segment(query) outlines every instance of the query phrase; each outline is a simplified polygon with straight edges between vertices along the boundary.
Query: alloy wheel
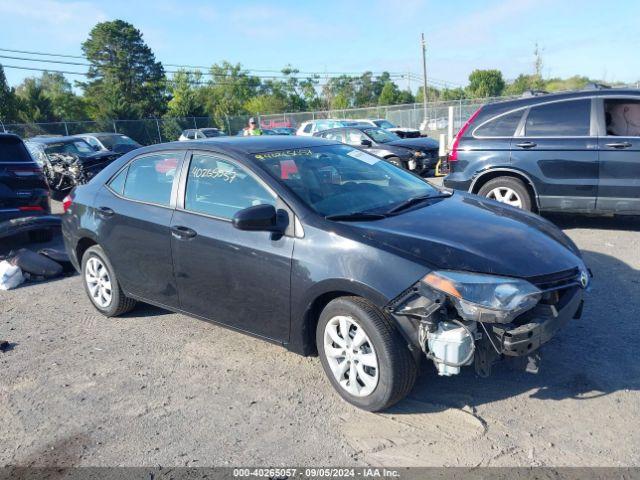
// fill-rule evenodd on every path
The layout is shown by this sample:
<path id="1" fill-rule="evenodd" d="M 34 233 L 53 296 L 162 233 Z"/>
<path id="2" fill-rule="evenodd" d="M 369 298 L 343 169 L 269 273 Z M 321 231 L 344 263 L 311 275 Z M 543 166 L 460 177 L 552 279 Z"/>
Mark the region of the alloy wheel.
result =
<path id="1" fill-rule="evenodd" d="M 87 261 L 85 271 L 85 280 L 90 294 L 95 304 L 101 308 L 108 308 L 112 300 L 112 286 L 108 270 L 102 261 L 98 258 L 94 256 Z"/>
<path id="2" fill-rule="evenodd" d="M 522 208 L 522 200 L 516 191 L 509 187 L 497 187 L 488 192 L 487 198 L 519 208 Z"/>
<path id="3" fill-rule="evenodd" d="M 351 316 L 335 316 L 328 321 L 324 332 L 324 350 L 326 358 L 334 377 L 338 383 L 345 391 L 354 396 L 363 397 L 370 395 L 376 388 L 379 378 L 379 368 L 377 356 L 372 343 L 365 331 Z"/>

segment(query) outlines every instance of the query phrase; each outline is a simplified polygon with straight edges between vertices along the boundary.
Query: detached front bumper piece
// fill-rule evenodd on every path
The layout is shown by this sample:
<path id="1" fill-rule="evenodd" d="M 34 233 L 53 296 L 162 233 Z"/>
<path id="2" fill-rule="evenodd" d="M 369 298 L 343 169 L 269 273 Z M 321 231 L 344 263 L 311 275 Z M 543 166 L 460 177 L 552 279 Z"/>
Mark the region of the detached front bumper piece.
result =
<path id="1" fill-rule="evenodd" d="M 33 216 L 17 218 L 5 221 L 0 223 L 0 238 L 8 237 L 25 232 L 36 230 L 53 229 L 59 229 L 61 224 L 61 220 L 60 216 L 54 215 L 40 215 L 38 216 Z"/>
<path id="2" fill-rule="evenodd" d="M 566 292 L 563 298 L 565 301 L 564 305 L 539 305 L 523 316 L 517 324 L 485 324 L 490 330 L 494 341 L 499 347 L 501 353 L 507 356 L 522 356 L 527 355 L 536 350 L 542 345 L 547 342 L 572 319 L 579 319 L 582 313 L 583 297 L 583 290 L 578 287 L 574 287 L 572 292 Z"/>

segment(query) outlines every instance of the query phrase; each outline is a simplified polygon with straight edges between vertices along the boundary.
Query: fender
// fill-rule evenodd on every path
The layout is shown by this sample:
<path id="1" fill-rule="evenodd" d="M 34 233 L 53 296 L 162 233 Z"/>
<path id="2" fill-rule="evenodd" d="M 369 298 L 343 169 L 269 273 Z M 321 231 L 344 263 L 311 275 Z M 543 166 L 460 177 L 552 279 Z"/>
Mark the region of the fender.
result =
<path id="1" fill-rule="evenodd" d="M 368 300 L 382 310 L 390 300 L 382 293 L 363 283 L 345 278 L 325 279 L 316 284 L 304 294 L 303 298 L 297 300 L 292 298 L 290 332 L 289 342 L 286 346 L 291 351 L 305 355 L 309 355 L 315 353 L 315 333 L 316 319 L 315 315 L 320 313 L 314 311 L 318 305 L 317 301 L 329 301 L 339 296 L 358 296 Z"/>
<path id="2" fill-rule="evenodd" d="M 474 189 L 479 179 L 483 177 L 487 174 L 499 172 L 513 173 L 522 177 L 526 180 L 531 187 L 533 191 L 535 204 L 539 209 L 539 203 L 537 190 L 535 184 L 529 175 L 520 170 L 515 168 L 503 167 L 490 167 L 486 169 L 476 173 L 472 181 L 468 191 L 470 193 L 474 193 Z"/>

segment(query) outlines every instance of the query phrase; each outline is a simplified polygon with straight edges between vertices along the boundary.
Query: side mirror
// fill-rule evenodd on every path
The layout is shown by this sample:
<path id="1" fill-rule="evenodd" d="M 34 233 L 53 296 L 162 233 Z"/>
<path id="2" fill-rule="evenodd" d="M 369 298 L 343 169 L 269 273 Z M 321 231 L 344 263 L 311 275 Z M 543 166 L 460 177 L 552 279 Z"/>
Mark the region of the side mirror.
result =
<path id="1" fill-rule="evenodd" d="M 367 147 L 371 147 L 372 145 L 372 141 L 368 139 L 362 139 L 361 142 L 361 146 Z"/>
<path id="2" fill-rule="evenodd" d="M 282 233 L 283 227 L 279 225 L 277 212 L 273 205 L 263 205 L 258 205 L 246 208 L 237 212 L 234 216 L 232 221 L 235 228 L 246 231 L 265 231 Z"/>

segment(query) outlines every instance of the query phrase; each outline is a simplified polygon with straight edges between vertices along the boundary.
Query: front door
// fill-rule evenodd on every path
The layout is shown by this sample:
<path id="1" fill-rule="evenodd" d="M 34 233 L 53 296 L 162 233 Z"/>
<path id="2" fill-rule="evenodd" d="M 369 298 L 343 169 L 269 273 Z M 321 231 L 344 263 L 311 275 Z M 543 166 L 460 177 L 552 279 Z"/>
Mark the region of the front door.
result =
<path id="1" fill-rule="evenodd" d="M 626 98 L 614 98 L 604 97 L 602 106 L 604 131 L 598 140 L 599 145 L 600 175 L 598 189 L 597 209 L 602 212 L 613 213 L 640 214 L 640 99 Z"/>
<path id="2" fill-rule="evenodd" d="M 170 226 L 173 213 L 172 196 L 177 188 L 176 170 L 185 155 L 184 151 L 148 154 L 135 159 L 98 192 L 95 202 L 96 208 L 95 212 L 102 246 L 114 268 L 123 289 L 127 292 L 150 302 L 172 307 L 178 307 L 178 297 L 173 273 Z"/>
<path id="3" fill-rule="evenodd" d="M 268 232 L 241 231 L 233 227 L 231 220 L 237 211 L 254 205 L 267 204 L 278 206 L 277 197 L 248 169 L 232 159 L 209 153 L 193 153 L 189 166 L 183 169 L 183 194 L 172 220 L 172 251 L 181 307 L 184 311 L 249 332 L 283 342 L 288 340 L 291 262 L 294 239 L 289 236 L 278 236 Z"/>
<path id="4" fill-rule="evenodd" d="M 591 118 L 592 102 L 590 98 L 577 100 L 549 102 L 534 106 L 525 114 L 524 130 L 511 139 L 511 160 L 512 166 L 528 173 L 535 184 L 541 210 L 593 211 L 596 203 L 598 180 L 597 130 L 591 127 Z"/>

